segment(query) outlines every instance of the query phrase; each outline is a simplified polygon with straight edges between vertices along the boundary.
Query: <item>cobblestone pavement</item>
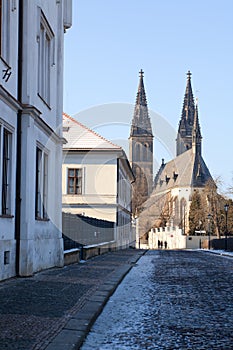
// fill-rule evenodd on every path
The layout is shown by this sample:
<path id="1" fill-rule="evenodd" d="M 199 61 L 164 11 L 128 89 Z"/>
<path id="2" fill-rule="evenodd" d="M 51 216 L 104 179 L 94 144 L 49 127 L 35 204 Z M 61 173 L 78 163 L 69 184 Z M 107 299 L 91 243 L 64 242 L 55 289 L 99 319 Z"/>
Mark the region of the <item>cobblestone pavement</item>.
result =
<path id="1" fill-rule="evenodd" d="M 42 350 L 46 348 L 53 338 L 55 338 L 71 318 L 86 305 L 85 304 L 91 297 L 106 281 L 110 280 L 112 275 L 124 267 L 131 268 L 130 262 L 133 258 L 141 256 L 142 252 L 132 249 L 129 249 L 120 251 L 108 253 L 89 260 L 82 264 L 75 264 L 61 268 L 55 268 L 41 272 L 30 278 L 16 278 L 0 282 L 0 350 Z M 61 349 L 69 348 L 69 345 L 65 346 L 61 345 Z M 58 349 L 58 345 L 55 345 L 54 349 Z"/>
<path id="2" fill-rule="evenodd" d="M 106 305 L 103 311 L 92 328 L 81 349 L 86 350 L 100 349 L 115 350 L 135 349 L 146 350 L 178 349 L 213 350 L 217 349 L 226 350 L 233 349 L 233 259 L 199 251 L 167 251 L 149 251 L 139 260 L 137 264 L 124 279 Z"/>

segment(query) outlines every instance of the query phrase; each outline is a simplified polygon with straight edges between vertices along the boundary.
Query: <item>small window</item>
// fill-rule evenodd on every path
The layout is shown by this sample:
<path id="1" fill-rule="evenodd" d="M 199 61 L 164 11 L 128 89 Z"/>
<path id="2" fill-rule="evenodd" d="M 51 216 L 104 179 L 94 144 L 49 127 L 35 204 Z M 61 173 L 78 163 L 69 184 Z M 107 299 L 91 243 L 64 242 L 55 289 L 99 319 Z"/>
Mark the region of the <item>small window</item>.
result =
<path id="1" fill-rule="evenodd" d="M 4 254 L 4 265 L 10 264 L 10 251 L 5 251 Z"/>
<path id="2" fill-rule="evenodd" d="M 48 155 L 38 147 L 37 146 L 36 153 L 36 184 L 35 205 L 35 215 L 36 219 L 48 219 L 47 210 L 48 184 Z"/>
<path id="3" fill-rule="evenodd" d="M 74 169 L 68 169 L 68 194 L 82 194 L 82 169 L 77 169 L 72 168 Z"/>
<path id="4" fill-rule="evenodd" d="M 11 199 L 10 201 L 11 195 L 10 197 L 11 189 L 11 168 L 12 156 L 11 152 L 12 144 L 12 135 L 8 130 L 4 128 L 0 128 L 0 132 L 1 138 L 0 136 L 1 144 L 1 175 L 2 179 L 1 188 L 2 193 L 1 200 L 1 214 L 4 215 L 10 215 L 11 213 Z"/>

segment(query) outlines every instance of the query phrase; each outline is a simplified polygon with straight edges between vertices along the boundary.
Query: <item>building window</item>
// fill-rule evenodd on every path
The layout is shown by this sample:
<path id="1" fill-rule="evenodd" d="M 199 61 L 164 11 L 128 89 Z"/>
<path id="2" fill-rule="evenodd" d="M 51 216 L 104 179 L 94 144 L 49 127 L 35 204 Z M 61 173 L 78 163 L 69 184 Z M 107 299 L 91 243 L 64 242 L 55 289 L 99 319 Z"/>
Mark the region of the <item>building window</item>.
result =
<path id="1" fill-rule="evenodd" d="M 36 219 L 46 219 L 48 218 L 47 211 L 48 197 L 47 199 L 48 191 L 48 155 L 38 147 L 36 149 L 36 190 L 35 211 L 35 215 Z"/>
<path id="2" fill-rule="evenodd" d="M 82 169 L 68 169 L 68 194 L 82 194 Z"/>
<path id="3" fill-rule="evenodd" d="M 12 159 L 11 155 L 12 143 L 12 134 L 6 129 L 2 127 L 0 129 L 1 151 L 1 190 L 1 214 L 4 215 L 11 215 L 11 202 L 10 198 L 11 188 L 11 163 Z"/>
<path id="4" fill-rule="evenodd" d="M 54 46 L 54 35 L 42 11 L 40 11 L 40 23 L 39 32 L 37 40 L 38 42 L 38 94 L 49 106 L 50 102 L 50 88 L 51 90 L 50 82 L 51 68 L 54 62 L 53 58 Z"/>
<path id="5" fill-rule="evenodd" d="M 9 45 L 10 39 L 9 35 L 10 35 L 9 21 L 10 11 L 9 6 L 10 8 L 10 4 L 9 0 L 0 0 L 0 55 L 5 61 L 9 61 L 9 56 L 8 58 L 9 52 Z"/>

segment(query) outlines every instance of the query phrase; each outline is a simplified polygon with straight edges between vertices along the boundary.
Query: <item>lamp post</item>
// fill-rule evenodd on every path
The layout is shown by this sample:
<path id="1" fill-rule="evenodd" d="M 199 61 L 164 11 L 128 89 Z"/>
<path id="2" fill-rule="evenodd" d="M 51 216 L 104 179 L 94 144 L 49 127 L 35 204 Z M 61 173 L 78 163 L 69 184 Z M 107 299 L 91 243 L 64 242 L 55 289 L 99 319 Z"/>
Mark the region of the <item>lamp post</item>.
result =
<path id="1" fill-rule="evenodd" d="M 208 248 L 210 251 L 210 221 L 212 217 L 211 214 L 208 214 Z"/>
<path id="2" fill-rule="evenodd" d="M 227 220 L 228 218 L 228 214 L 229 204 L 225 204 L 224 207 L 225 214 L 226 218 L 225 233 L 225 250 L 227 250 L 227 240 L 228 228 L 228 224 Z"/>

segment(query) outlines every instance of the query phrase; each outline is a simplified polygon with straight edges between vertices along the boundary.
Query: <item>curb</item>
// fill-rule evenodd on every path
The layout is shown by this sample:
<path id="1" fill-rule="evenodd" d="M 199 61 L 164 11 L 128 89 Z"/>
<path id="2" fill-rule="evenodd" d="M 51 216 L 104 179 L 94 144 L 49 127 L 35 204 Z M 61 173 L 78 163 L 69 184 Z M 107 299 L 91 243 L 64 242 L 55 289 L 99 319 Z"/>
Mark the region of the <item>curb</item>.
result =
<path id="1" fill-rule="evenodd" d="M 126 265 L 119 267 L 105 283 L 96 291 L 94 293 L 84 305 L 82 309 L 80 310 L 69 320 L 65 326 L 46 348 L 46 350 L 75 350 L 80 349 L 86 337 L 95 321 L 102 311 L 105 305 L 118 286 L 124 278 L 136 263 L 146 252 L 146 250 L 137 253 Z"/>

